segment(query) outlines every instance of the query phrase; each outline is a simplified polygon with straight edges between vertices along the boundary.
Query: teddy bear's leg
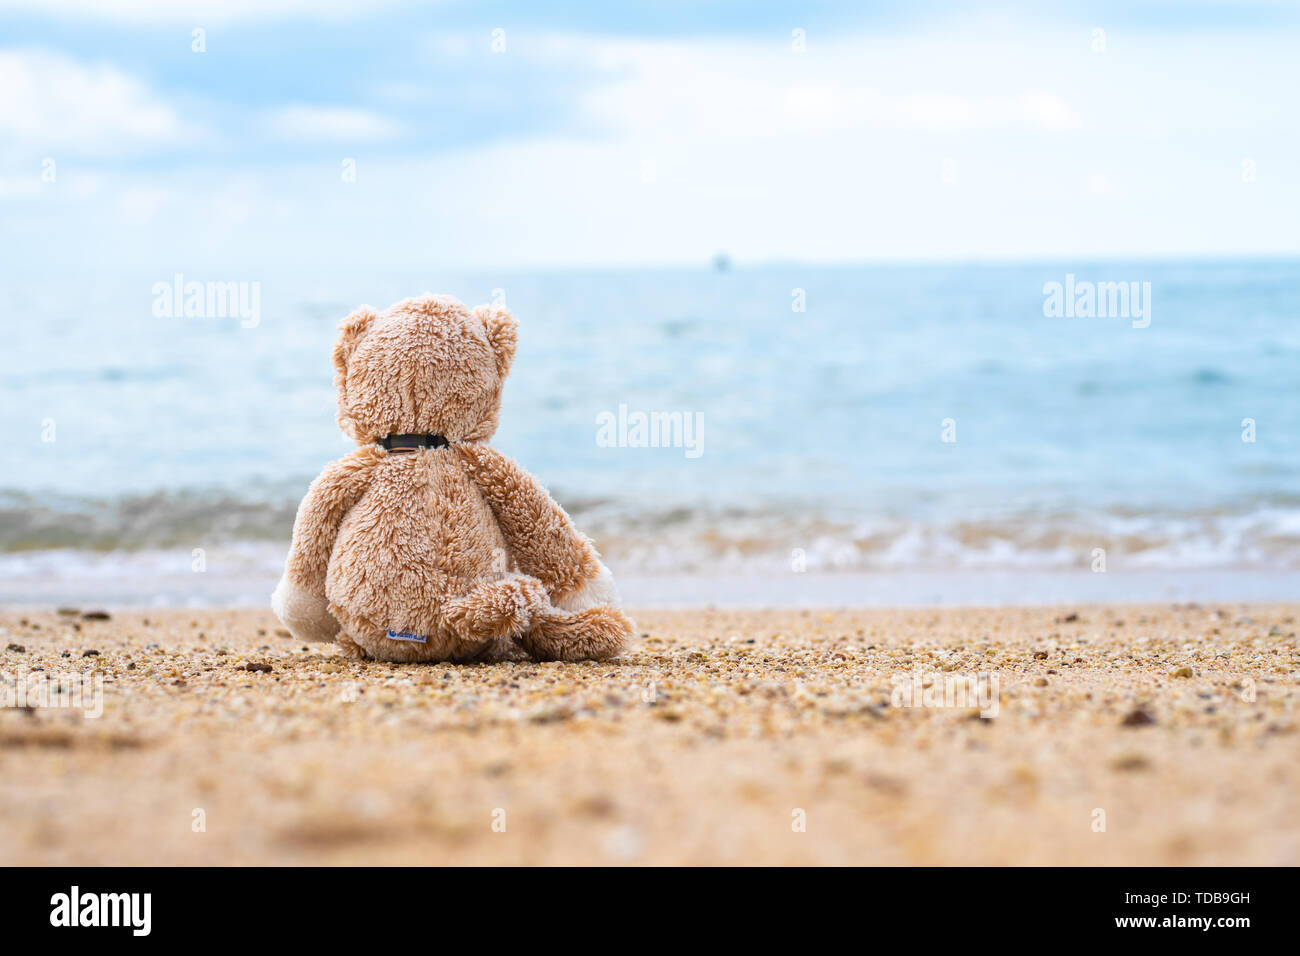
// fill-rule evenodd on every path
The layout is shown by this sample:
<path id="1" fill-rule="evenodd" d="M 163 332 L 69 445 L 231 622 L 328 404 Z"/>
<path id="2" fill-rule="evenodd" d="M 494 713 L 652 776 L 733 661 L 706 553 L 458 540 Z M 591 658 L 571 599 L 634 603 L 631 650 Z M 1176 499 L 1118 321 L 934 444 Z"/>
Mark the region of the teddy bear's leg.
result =
<path id="1" fill-rule="evenodd" d="M 550 609 L 548 594 L 541 582 L 527 575 L 511 573 L 496 580 L 480 583 L 467 593 L 447 602 L 442 609 L 443 624 L 465 645 L 467 652 L 477 645 L 520 634 L 528 628 L 536 616 Z"/>
<path id="2" fill-rule="evenodd" d="M 518 643 L 533 657 L 540 660 L 600 660 L 615 656 L 625 648 L 633 630 L 632 622 L 618 609 L 610 606 L 595 606 L 574 613 L 553 609 L 537 615 L 528 630 L 518 638 Z"/>

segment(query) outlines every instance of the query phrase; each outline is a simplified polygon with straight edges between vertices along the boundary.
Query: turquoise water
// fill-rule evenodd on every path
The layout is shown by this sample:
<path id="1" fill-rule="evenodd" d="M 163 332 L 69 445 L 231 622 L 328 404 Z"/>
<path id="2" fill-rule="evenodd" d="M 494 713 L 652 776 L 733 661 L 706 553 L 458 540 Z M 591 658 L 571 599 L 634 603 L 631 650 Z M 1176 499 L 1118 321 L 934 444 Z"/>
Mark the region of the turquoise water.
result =
<path id="1" fill-rule="evenodd" d="M 362 301 L 379 306 L 425 290 L 451 293 L 471 305 L 502 295 L 521 322 L 520 349 L 506 392 L 497 444 L 540 476 L 618 564 L 646 572 L 786 567 L 797 549 L 811 570 L 1088 567 L 1098 546 L 1120 567 L 1300 569 L 1300 262 L 1111 262 L 907 267 L 784 267 L 583 273 L 326 277 L 186 276 L 191 280 L 260 281 L 258 319 L 156 317 L 153 286 L 171 275 L 60 281 L 13 278 L 0 295 L 8 347 L 0 379 L 0 565 L 12 576 L 80 554 L 264 548 L 269 566 L 282 555 L 297 499 L 321 466 L 350 447 L 336 431 L 329 355 L 338 320 Z M 1046 317 L 1043 286 L 1070 273 L 1078 281 L 1150 282 L 1150 326 L 1135 329 L 1129 319 Z M 602 447 L 596 421 L 623 405 L 628 412 L 680 412 L 701 423 L 696 455 L 683 447 Z M 1242 441 L 1244 418 L 1254 421 L 1255 442 Z"/>

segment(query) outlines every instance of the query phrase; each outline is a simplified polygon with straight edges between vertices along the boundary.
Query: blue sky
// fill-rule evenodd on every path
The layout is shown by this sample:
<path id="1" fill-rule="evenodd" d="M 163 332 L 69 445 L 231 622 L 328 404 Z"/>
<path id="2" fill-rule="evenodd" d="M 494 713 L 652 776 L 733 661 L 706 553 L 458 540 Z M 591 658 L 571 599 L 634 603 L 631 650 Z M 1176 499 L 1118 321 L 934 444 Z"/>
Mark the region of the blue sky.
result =
<path id="1" fill-rule="evenodd" d="M 897 4 L 825 3 L 430 3 L 277 0 L 183 3 L 152 0 L 0 0 L 0 253 L 11 267 L 151 272 L 259 269 L 309 263 L 333 269 L 483 268 L 698 263 L 725 249 L 739 262 L 1275 255 L 1300 252 L 1300 8 L 1279 2 Z M 194 29 L 203 29 L 204 52 L 194 52 Z"/>

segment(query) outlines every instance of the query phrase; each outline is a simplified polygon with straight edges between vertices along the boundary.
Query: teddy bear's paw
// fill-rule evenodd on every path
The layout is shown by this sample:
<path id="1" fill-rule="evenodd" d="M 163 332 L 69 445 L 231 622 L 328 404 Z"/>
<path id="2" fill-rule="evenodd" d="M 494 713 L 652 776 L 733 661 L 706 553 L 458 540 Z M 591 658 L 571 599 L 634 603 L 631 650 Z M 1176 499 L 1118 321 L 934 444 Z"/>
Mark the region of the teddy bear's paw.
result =
<path id="1" fill-rule="evenodd" d="M 443 620 L 447 627 L 463 641 L 473 643 L 497 640 L 517 634 L 526 629 L 535 616 L 550 609 L 549 599 L 545 588 L 540 581 L 527 575 L 512 574 L 498 580 L 481 583 L 468 593 L 449 602 L 443 607 Z"/>
<path id="2" fill-rule="evenodd" d="M 576 612 L 603 605 L 617 607 L 620 603 L 618 595 L 611 572 L 603 563 L 597 560 L 596 565 L 598 570 L 595 576 L 584 581 L 580 587 L 554 601 L 555 607 L 565 611 Z"/>
<path id="3" fill-rule="evenodd" d="M 290 580 L 287 574 L 281 579 L 271 597 L 272 611 L 297 640 L 313 642 L 328 642 L 334 639 L 339 630 L 339 623 L 332 614 L 326 597 L 301 586 Z"/>
<path id="4" fill-rule="evenodd" d="M 541 660 L 577 661 L 582 660 L 603 660 L 616 656 L 625 649 L 633 631 L 633 624 L 619 609 L 608 606 L 597 606 L 573 613 L 554 611 L 538 616 L 528 631 L 519 638 L 519 642 L 532 657 Z"/>

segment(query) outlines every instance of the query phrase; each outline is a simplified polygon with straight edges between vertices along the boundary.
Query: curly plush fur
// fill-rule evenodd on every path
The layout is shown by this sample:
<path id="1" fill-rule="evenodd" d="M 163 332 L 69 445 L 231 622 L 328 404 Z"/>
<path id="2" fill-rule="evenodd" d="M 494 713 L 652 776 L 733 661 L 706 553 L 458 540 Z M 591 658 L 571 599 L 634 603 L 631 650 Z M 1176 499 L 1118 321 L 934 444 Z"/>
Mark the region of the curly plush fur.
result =
<path id="1" fill-rule="evenodd" d="M 475 661 L 525 657 L 553 660 L 605 659 L 624 650 L 633 626 L 618 608 L 612 578 L 591 543 L 529 472 L 485 443 L 496 430 L 502 386 L 515 355 L 517 322 L 504 307 L 482 306 L 471 311 L 451 297 L 429 295 L 400 301 L 380 314 L 365 306 L 344 319 L 333 355 L 340 427 L 361 446 L 323 469 L 299 507 L 285 572 L 271 600 L 276 615 L 295 636 L 306 641 L 334 641 L 350 655 L 397 661 Z M 450 441 L 447 446 L 390 454 L 379 442 L 389 434 L 438 434 Z"/>

